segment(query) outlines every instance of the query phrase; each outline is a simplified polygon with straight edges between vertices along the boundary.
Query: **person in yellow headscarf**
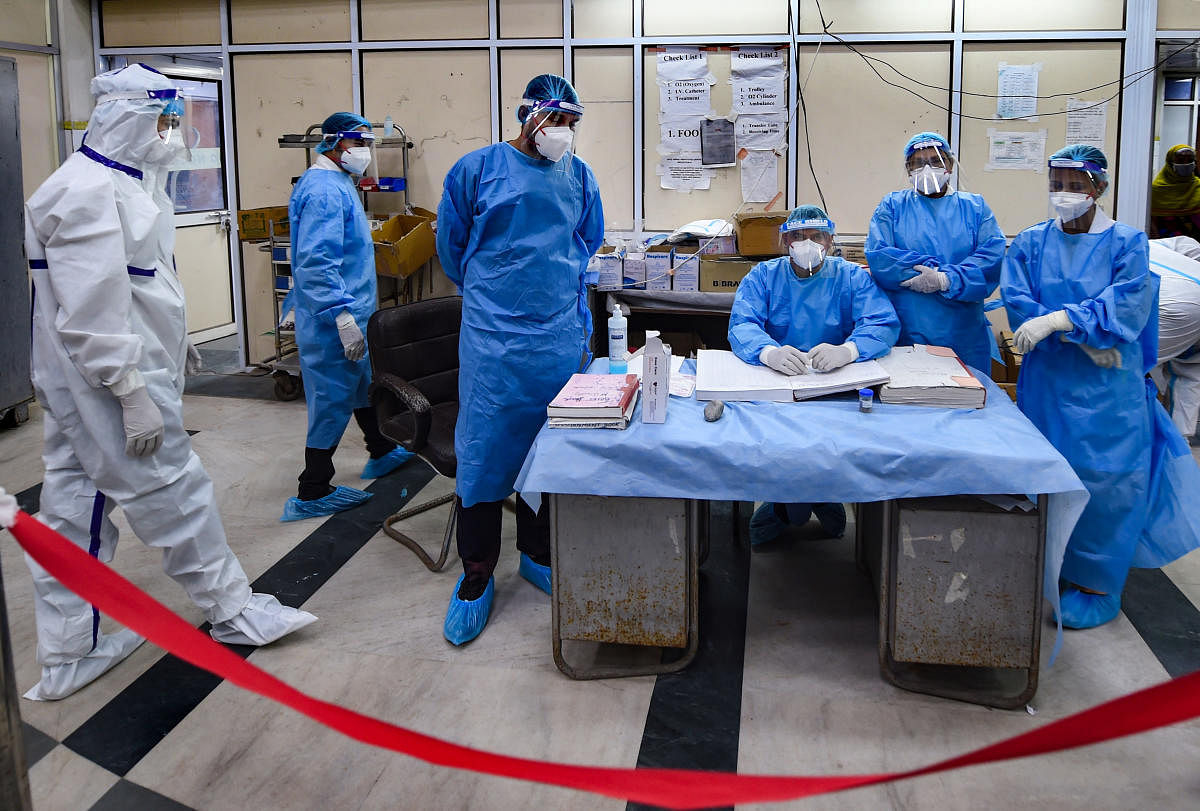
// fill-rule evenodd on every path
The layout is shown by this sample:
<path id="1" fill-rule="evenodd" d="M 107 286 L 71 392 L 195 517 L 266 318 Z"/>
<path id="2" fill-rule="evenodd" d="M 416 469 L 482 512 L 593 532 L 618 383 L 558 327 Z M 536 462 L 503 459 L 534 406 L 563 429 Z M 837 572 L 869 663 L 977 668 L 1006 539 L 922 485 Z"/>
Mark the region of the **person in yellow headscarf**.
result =
<path id="1" fill-rule="evenodd" d="M 1150 234 L 1155 238 L 1185 236 L 1200 240 L 1200 179 L 1196 175 L 1196 150 L 1187 144 L 1179 144 L 1168 150 L 1165 164 L 1153 181 L 1151 193 L 1151 211 Z"/>

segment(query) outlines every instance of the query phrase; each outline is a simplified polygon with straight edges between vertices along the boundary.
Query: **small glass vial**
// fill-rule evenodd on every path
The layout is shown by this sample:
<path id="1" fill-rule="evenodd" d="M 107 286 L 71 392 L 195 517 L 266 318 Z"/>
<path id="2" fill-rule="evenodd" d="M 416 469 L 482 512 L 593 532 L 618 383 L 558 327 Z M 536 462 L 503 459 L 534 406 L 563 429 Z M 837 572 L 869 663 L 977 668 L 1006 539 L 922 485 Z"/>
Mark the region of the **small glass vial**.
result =
<path id="1" fill-rule="evenodd" d="M 874 393 L 872 389 L 868 388 L 863 388 L 858 391 L 859 399 L 859 411 L 870 413 L 873 409 L 873 397 Z"/>

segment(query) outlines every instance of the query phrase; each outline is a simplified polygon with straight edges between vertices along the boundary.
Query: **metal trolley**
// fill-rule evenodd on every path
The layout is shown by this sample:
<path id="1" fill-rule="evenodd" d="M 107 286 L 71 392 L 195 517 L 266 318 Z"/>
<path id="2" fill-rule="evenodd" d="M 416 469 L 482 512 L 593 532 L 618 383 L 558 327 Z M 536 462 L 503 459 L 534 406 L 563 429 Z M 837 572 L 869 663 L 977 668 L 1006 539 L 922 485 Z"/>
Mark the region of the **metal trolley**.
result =
<path id="1" fill-rule="evenodd" d="M 268 242 L 259 249 L 269 252 L 270 260 L 274 322 L 274 358 L 265 366 L 270 369 L 275 382 L 274 391 L 276 398 L 283 401 L 290 401 L 295 399 L 303 392 L 298 350 L 295 340 L 294 320 L 285 321 L 292 309 L 289 298 L 293 288 L 292 279 L 289 235 L 278 232 L 284 230 L 280 226 L 284 221 L 272 221 L 268 224 L 269 230 Z"/>

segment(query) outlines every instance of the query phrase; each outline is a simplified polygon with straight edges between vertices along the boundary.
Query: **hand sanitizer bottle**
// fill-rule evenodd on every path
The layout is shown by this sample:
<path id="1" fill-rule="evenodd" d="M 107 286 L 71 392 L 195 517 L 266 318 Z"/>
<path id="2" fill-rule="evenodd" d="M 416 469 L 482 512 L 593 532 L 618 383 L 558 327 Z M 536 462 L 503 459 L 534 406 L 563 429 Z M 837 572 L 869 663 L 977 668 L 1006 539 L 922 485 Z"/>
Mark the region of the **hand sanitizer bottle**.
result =
<path id="1" fill-rule="evenodd" d="M 613 309 L 613 314 L 608 320 L 608 350 L 609 374 L 627 374 L 627 364 L 626 355 L 628 351 L 627 328 L 627 321 L 621 309 L 620 304 L 614 302 Z"/>

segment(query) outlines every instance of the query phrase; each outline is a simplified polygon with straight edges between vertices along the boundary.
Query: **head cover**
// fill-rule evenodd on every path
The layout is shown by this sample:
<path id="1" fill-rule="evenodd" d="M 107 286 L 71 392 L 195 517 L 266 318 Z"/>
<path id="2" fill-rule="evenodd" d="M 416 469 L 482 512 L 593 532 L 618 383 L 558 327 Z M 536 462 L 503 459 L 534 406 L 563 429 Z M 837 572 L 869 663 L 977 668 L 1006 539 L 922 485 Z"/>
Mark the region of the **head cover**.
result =
<path id="1" fill-rule="evenodd" d="M 158 119 L 171 105 L 176 116 L 182 112 L 182 98 L 177 88 L 166 76 L 143 64 L 135 64 L 97 75 L 91 80 L 90 90 L 96 101 L 80 151 L 89 157 L 140 179 L 145 168 L 169 164 L 176 157 L 175 152 L 158 136 Z"/>
<path id="2" fill-rule="evenodd" d="M 1151 192 L 1151 214 L 1155 216 L 1186 216 L 1200 213 L 1200 179 L 1193 174 L 1181 174 L 1173 167 L 1182 161 L 1178 158 L 1179 153 L 1190 150 L 1194 152 L 1194 148 L 1186 144 L 1178 144 L 1167 150 L 1165 164 L 1153 180 Z"/>
<path id="3" fill-rule="evenodd" d="M 370 122 L 362 116 L 349 112 L 337 112 L 327 117 L 322 124 L 323 142 L 317 146 L 315 151 L 322 155 L 336 148 L 341 137 L 354 137 L 352 136 L 343 136 L 342 133 L 351 133 L 364 126 L 370 128 Z"/>
<path id="4" fill-rule="evenodd" d="M 905 145 L 904 158 L 907 160 L 916 150 L 929 147 L 935 147 L 941 151 L 952 156 L 953 153 L 948 142 L 944 137 L 937 133 L 928 131 L 919 133 L 911 138 Z"/>
<path id="5" fill-rule="evenodd" d="M 583 106 L 575 89 L 565 78 L 554 74 L 542 74 L 531 79 L 524 92 L 521 104 L 516 111 L 518 121 L 523 124 L 531 114 L 546 109 L 556 109 L 579 116 L 583 115 Z"/>
<path id="6" fill-rule="evenodd" d="M 781 235 L 804 230 L 820 230 L 832 235 L 836 233 L 835 224 L 819 206 L 809 204 L 799 206 L 791 211 L 787 220 L 780 228 Z"/>
<path id="7" fill-rule="evenodd" d="M 1087 172 L 1094 184 L 1098 187 L 1102 181 L 1107 181 L 1107 174 L 1108 162 L 1103 152 L 1096 147 L 1084 144 L 1067 145 L 1053 154 L 1048 161 L 1049 168 L 1058 168 L 1075 169 Z"/>

